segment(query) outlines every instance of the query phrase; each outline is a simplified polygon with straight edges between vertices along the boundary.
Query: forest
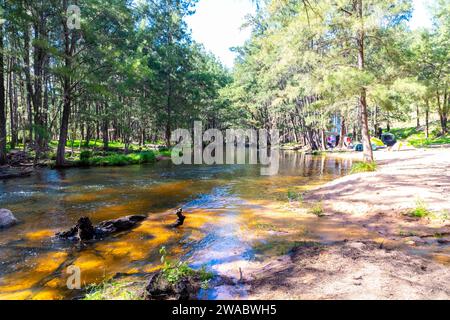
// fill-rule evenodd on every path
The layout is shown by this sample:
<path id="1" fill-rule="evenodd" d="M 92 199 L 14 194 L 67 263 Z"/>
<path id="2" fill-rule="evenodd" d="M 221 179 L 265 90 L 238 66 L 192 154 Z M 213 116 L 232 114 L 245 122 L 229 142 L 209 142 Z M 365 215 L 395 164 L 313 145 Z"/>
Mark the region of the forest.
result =
<path id="1" fill-rule="evenodd" d="M 350 133 L 356 140 L 365 142 L 366 159 L 372 160 L 369 135 L 377 133 L 380 127 L 390 132 L 392 123 L 409 120 L 415 112 L 418 126 L 426 124 L 426 138 L 430 136 L 429 124 L 436 116 L 440 124 L 439 136 L 448 135 L 447 121 L 450 112 L 449 77 L 449 1 L 437 0 L 433 8 L 433 28 L 413 31 L 406 25 L 412 14 L 412 1 L 259 1 L 256 15 L 248 19 L 247 26 L 252 28 L 252 36 L 243 47 L 234 49 L 239 53 L 234 71 L 228 70 L 210 53 L 192 39 L 184 19 L 195 12 L 196 0 L 129 1 L 125 0 L 45 1 L 7 0 L 2 3 L 0 90 L 0 163 L 5 164 L 8 150 L 21 146 L 39 157 L 46 157 L 56 146 L 56 154 L 52 155 L 58 167 L 65 164 L 67 141 L 77 141 L 77 147 L 89 147 L 90 141 L 101 141 L 105 150 L 111 142 L 121 142 L 126 152 L 132 143 L 142 146 L 148 142 L 170 146 L 170 133 L 176 128 L 192 128 L 194 120 L 202 120 L 207 128 L 225 129 L 233 126 L 282 130 L 283 143 L 297 143 L 309 146 L 312 150 L 326 149 L 326 132 L 332 129 L 332 117 L 337 116 L 342 122 L 340 137 Z M 72 3 L 80 7 L 79 28 L 68 28 L 70 14 L 67 10 Z"/>
<path id="2" fill-rule="evenodd" d="M 0 0 L 0 300 L 357 300 L 450 299 L 450 0 Z M 230 66 L 226 55 L 211 43 L 223 44 L 234 61 Z M 242 42 L 229 46 L 228 38 L 242 37 Z M 429 23 L 417 24 L 417 17 L 427 17 Z M 152 312 L 169 304 L 149 305 Z M 199 24 L 207 38 L 198 37 Z M 236 132 L 245 132 L 246 139 L 237 138 Z"/>
<path id="3" fill-rule="evenodd" d="M 212 124 L 219 118 L 222 105 L 218 101 L 220 89 L 230 82 L 230 75 L 217 60 L 191 39 L 183 18 L 192 13 L 194 1 L 143 1 L 107 0 L 67 1 L 7 1 L 2 3 L 1 50 L 1 75 L 3 85 L 0 89 L 1 131 L 0 163 L 5 163 L 7 148 L 13 149 L 20 145 L 34 152 L 39 157 L 50 151 L 53 144 L 57 144 L 56 164 L 63 167 L 65 160 L 65 148 L 68 140 L 78 140 L 89 146 L 89 141 L 100 140 L 106 150 L 111 141 L 121 141 L 126 149 L 133 141 L 142 144 L 148 141 L 168 143 L 172 129 L 188 125 L 196 118 Z M 80 29 L 69 29 L 67 21 L 67 9 L 71 3 L 80 7 Z"/>

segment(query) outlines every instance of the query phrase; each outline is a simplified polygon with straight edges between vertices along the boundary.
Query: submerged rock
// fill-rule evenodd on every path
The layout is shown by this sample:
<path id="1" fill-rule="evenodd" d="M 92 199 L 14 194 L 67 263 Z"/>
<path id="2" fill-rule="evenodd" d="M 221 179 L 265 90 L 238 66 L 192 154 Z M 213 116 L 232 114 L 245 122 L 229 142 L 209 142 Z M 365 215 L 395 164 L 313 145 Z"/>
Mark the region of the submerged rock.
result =
<path id="1" fill-rule="evenodd" d="M 0 209 L 0 229 L 5 228 L 11 227 L 11 226 L 15 225 L 18 221 L 10 210 L 6 209 Z"/>
<path id="2" fill-rule="evenodd" d="M 66 231 L 60 232 L 56 234 L 57 237 L 74 241 L 80 241 L 99 240 L 112 234 L 120 232 L 129 230 L 133 228 L 140 222 L 144 220 L 147 216 L 137 215 L 129 216 L 118 219 L 104 221 L 97 225 L 93 227 L 92 223 L 88 217 L 84 217 L 80 218 L 75 226 L 70 229 Z"/>

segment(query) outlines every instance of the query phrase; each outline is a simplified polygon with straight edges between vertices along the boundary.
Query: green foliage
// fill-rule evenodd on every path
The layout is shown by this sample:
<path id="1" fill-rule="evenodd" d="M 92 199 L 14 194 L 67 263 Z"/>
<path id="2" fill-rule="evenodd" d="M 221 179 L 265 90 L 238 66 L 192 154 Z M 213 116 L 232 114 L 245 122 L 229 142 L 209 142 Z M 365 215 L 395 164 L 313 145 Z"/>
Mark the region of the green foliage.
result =
<path id="1" fill-rule="evenodd" d="M 189 265 L 185 262 L 177 261 L 179 262 L 173 262 L 167 259 L 167 249 L 163 246 L 160 250 L 161 260 L 162 265 L 163 263 L 162 271 L 163 275 L 169 283 L 175 284 L 179 282 L 183 278 L 196 276 L 198 277 L 202 287 L 205 288 L 208 286 L 209 281 L 213 278 L 213 274 L 207 271 L 205 265 L 199 270 L 197 271 L 189 267 Z"/>
<path id="2" fill-rule="evenodd" d="M 303 194 L 300 192 L 294 191 L 296 190 L 289 189 L 287 193 L 287 197 L 289 201 L 294 202 L 302 202 L 303 200 Z"/>
<path id="3" fill-rule="evenodd" d="M 350 169 L 350 174 L 353 174 L 367 172 L 373 172 L 377 170 L 377 166 L 376 162 L 357 162 L 353 164 L 351 170 Z"/>
<path id="4" fill-rule="evenodd" d="M 427 140 L 424 128 L 418 129 L 415 127 L 402 128 L 392 129 L 390 132 L 392 133 L 399 139 L 405 140 L 406 142 L 415 147 L 424 147 L 436 145 L 450 144 L 450 135 L 441 135 L 440 131 L 434 124 L 430 126 L 430 134 Z"/>
<path id="5" fill-rule="evenodd" d="M 130 283 L 125 282 L 109 281 L 111 282 L 106 281 L 102 283 L 97 285 L 91 285 L 87 288 L 87 292 L 83 299 L 84 300 L 142 300 L 142 296 L 137 293 L 140 291 L 129 287 Z"/>
<path id="6" fill-rule="evenodd" d="M 93 153 L 89 151 L 83 151 L 80 155 L 80 159 L 79 164 L 86 166 L 123 166 L 137 164 L 141 164 L 154 163 L 156 160 L 156 154 L 152 151 L 146 151 L 138 153 L 134 153 L 127 155 L 108 152 L 103 155 L 93 155 Z"/>
<path id="7" fill-rule="evenodd" d="M 80 159 L 81 161 L 85 160 L 89 160 L 92 156 L 92 152 L 90 151 L 82 151 L 80 154 Z"/>
<path id="8" fill-rule="evenodd" d="M 410 216 L 418 218 L 421 218 L 429 216 L 431 213 L 428 209 L 426 204 L 423 200 L 419 199 L 417 199 L 415 208 L 409 211 L 408 214 Z"/>
<path id="9" fill-rule="evenodd" d="M 316 215 L 318 217 L 323 217 L 324 215 L 324 213 L 323 204 L 320 202 L 315 204 L 310 208 L 309 207 L 308 213 L 311 214 Z"/>

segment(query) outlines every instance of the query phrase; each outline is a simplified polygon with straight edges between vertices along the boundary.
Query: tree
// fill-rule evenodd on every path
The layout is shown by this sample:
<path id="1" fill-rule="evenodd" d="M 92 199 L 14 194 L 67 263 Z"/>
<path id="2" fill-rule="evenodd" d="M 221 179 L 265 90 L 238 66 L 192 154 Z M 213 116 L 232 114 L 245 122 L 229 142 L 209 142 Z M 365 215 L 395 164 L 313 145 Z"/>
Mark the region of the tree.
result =
<path id="1" fill-rule="evenodd" d="M 0 21 L 0 165 L 6 164 L 7 160 L 7 153 L 6 146 L 7 142 L 6 121 L 6 106 L 5 102 L 4 67 L 4 49 L 3 21 Z M 3 8 L 3 3 L 0 3 L 0 8 Z"/>

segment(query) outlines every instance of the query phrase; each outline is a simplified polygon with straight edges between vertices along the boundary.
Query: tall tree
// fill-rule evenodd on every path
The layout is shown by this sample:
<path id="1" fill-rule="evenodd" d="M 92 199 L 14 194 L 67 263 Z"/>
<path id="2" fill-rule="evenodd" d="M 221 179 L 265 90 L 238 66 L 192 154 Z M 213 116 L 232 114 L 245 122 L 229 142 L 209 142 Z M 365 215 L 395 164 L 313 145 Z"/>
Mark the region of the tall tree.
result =
<path id="1" fill-rule="evenodd" d="M 4 42 L 3 25 L 3 21 L 0 21 L 0 165 L 6 164 L 7 160 L 7 151 L 6 147 L 7 143 L 6 120 L 5 81 L 4 74 L 5 69 L 4 66 Z M 0 13 L 3 13 L 3 0 L 0 4 L 1 9 Z M 1 15 L 0 19 L 2 19 Z"/>

